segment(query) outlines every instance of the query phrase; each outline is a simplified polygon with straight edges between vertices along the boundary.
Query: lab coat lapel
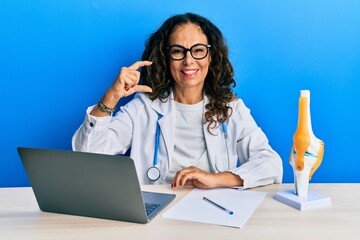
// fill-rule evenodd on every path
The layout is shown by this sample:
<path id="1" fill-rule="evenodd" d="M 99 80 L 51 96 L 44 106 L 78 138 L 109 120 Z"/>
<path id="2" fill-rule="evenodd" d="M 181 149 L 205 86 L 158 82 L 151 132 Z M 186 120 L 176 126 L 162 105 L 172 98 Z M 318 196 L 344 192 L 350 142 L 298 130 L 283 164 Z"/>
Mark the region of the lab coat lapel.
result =
<path id="1" fill-rule="evenodd" d="M 220 127 L 218 127 L 214 129 L 210 129 L 212 133 L 209 133 L 208 128 L 208 123 L 207 123 L 203 125 L 204 136 L 206 144 L 208 154 L 209 162 L 213 172 L 217 172 L 218 167 L 216 167 L 217 162 L 220 162 L 220 159 L 217 159 L 219 155 L 220 149 L 222 143 L 220 142 L 222 133 Z M 209 102 L 208 98 L 205 95 L 204 100 L 204 111 L 206 111 L 205 107 Z M 215 115 L 215 119 L 216 121 L 216 117 Z"/>
<path id="2" fill-rule="evenodd" d="M 165 145 L 167 157 L 167 161 L 164 159 L 160 159 L 160 158 L 164 157 L 164 153 L 159 155 L 159 164 L 162 169 L 167 169 L 167 167 L 163 164 L 167 163 L 169 167 L 169 162 L 172 158 L 172 154 L 174 146 L 175 119 L 175 114 L 174 105 L 173 94 L 171 93 L 166 102 L 162 102 L 158 99 L 152 102 L 152 107 L 156 112 L 162 116 L 158 121 L 160 128 L 160 153 L 163 152 L 163 148 L 161 147 L 164 143 Z"/>

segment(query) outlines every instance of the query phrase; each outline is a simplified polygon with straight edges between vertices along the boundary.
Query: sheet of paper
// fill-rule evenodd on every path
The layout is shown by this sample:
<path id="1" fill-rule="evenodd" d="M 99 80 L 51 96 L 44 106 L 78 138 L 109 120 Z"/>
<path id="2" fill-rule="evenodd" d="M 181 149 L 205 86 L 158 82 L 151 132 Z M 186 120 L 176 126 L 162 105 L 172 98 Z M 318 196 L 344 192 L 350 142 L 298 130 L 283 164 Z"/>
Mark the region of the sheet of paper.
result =
<path id="1" fill-rule="evenodd" d="M 195 188 L 176 204 L 162 215 L 163 217 L 167 218 L 199 222 L 233 227 L 242 228 L 243 226 L 267 194 L 266 192 L 257 192 L 249 190 L 240 191 L 229 188 L 221 188 L 204 190 Z M 232 215 L 204 200 L 203 201 L 203 196 L 211 200 L 217 204 L 233 212 Z"/>

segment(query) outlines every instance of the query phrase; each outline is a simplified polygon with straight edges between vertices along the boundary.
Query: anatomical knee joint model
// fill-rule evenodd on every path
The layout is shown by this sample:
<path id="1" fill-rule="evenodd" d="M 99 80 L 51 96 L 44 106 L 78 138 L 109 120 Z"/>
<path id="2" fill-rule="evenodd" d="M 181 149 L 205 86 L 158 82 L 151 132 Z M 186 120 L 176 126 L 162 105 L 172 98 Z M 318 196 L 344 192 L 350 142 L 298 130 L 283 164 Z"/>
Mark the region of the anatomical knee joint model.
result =
<path id="1" fill-rule="evenodd" d="M 323 157 L 324 151 L 324 145 L 323 141 L 318 139 L 313 133 L 312 129 L 310 111 L 310 90 L 301 90 L 300 92 L 298 116 L 298 124 L 297 129 L 293 137 L 293 143 L 290 155 L 289 161 L 294 171 L 295 194 L 302 198 L 306 198 L 308 194 L 309 181 L 314 173 L 320 165 Z"/>

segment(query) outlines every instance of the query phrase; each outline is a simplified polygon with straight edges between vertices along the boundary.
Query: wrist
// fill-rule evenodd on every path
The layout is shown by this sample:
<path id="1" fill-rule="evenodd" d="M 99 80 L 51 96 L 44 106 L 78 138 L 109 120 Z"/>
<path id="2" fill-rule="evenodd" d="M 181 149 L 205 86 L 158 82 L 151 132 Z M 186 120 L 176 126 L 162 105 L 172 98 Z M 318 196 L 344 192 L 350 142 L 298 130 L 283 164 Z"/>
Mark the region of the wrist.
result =
<path id="1" fill-rule="evenodd" d="M 107 106 L 100 100 L 97 104 L 96 107 L 97 108 L 101 111 L 107 113 L 109 115 L 110 115 L 114 112 L 115 108 L 111 108 Z"/>
<path id="2" fill-rule="evenodd" d="M 226 172 L 215 173 L 215 177 L 216 179 L 215 181 L 217 186 L 215 187 L 231 187 L 242 186 L 243 184 L 243 179 L 239 178 L 241 177 L 228 171 L 224 171 Z"/>
<path id="3" fill-rule="evenodd" d="M 116 97 L 110 90 L 108 90 L 99 101 L 93 109 L 90 114 L 91 115 L 95 116 L 102 117 L 108 116 L 112 114 L 116 108 L 116 106 L 120 98 Z"/>

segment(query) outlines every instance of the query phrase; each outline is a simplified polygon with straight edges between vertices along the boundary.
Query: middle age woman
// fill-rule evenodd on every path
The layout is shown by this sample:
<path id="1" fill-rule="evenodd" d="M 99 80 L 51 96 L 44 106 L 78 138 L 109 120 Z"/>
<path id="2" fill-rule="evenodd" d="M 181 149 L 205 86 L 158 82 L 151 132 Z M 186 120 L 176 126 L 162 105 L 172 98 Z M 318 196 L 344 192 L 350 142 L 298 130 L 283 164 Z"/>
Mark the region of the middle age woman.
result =
<path id="1" fill-rule="evenodd" d="M 73 150 L 113 154 L 123 154 L 131 147 L 130 155 L 135 162 L 139 178 L 142 184 L 171 184 L 172 188 L 189 185 L 202 188 L 242 186 L 248 188 L 282 182 L 282 162 L 280 157 L 271 147 L 265 134 L 257 125 L 243 101 L 234 95 L 232 88 L 235 84 L 233 68 L 228 58 L 228 50 L 221 32 L 211 21 L 197 14 L 187 13 L 173 16 L 166 20 L 158 30 L 153 33 L 147 41 L 142 60 L 122 68 L 118 76 L 96 105 L 89 107 L 84 121 L 73 137 Z M 134 98 L 114 115 L 113 114 L 119 99 L 137 93 Z M 138 68 L 142 68 L 141 74 Z"/>

